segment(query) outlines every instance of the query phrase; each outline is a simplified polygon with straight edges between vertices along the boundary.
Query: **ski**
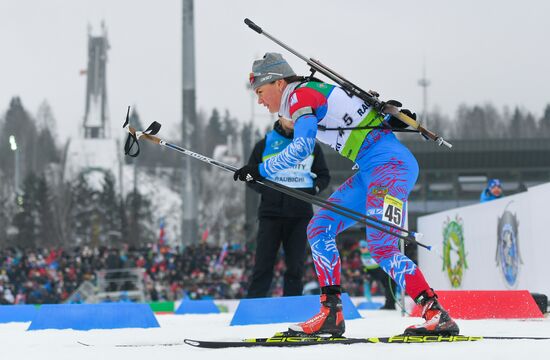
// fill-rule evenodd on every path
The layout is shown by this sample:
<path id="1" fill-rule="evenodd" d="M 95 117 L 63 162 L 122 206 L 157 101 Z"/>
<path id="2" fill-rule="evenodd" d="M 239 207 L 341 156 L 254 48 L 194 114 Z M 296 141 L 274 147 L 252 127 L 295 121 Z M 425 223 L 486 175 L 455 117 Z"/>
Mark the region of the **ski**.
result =
<path id="1" fill-rule="evenodd" d="M 241 347 L 292 347 L 335 344 L 343 344 L 348 345 L 361 343 L 364 344 L 375 344 L 379 343 L 390 344 L 416 344 L 439 343 L 446 343 L 469 342 L 485 340 L 550 340 L 548 337 L 522 337 L 500 336 L 475 336 L 453 335 L 448 336 L 428 335 L 411 336 L 401 335 L 386 337 L 353 338 L 341 337 L 328 337 L 312 336 L 308 337 L 300 336 L 286 336 L 283 334 L 278 334 L 269 338 L 254 338 L 237 341 L 208 341 L 185 339 L 183 343 L 196 347 L 215 349 Z"/>
<path id="2" fill-rule="evenodd" d="M 103 346 L 116 347 L 159 347 L 180 346 L 185 344 L 184 340 L 179 342 L 165 343 L 138 343 L 116 344 L 107 344 Z M 87 343 L 79 341 L 77 341 L 78 344 L 89 347 L 102 346 L 102 345 Z"/>

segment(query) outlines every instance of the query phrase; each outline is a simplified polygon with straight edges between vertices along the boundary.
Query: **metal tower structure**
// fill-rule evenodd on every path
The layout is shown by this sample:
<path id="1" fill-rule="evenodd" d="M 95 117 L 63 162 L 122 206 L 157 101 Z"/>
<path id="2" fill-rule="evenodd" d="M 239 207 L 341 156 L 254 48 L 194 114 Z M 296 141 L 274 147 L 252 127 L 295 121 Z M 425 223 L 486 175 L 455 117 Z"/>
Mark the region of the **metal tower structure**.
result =
<path id="1" fill-rule="evenodd" d="M 193 149 L 195 144 L 192 140 L 192 134 L 196 124 L 195 63 L 194 22 L 194 17 L 193 0 L 183 0 L 182 5 L 182 142 L 185 148 Z M 192 180 L 196 177 L 193 170 L 198 167 L 193 166 L 192 160 L 188 155 L 185 159 L 183 178 L 182 197 L 183 210 L 182 223 L 182 238 L 184 246 L 198 242 L 198 208 L 197 197 L 195 191 L 196 187 Z"/>
<path id="2" fill-rule="evenodd" d="M 92 35 L 92 28 L 88 25 L 87 33 L 88 47 L 87 68 L 79 73 L 86 76 L 85 97 L 85 103 L 83 119 L 79 127 L 79 136 L 70 138 L 65 147 L 63 158 L 63 170 L 62 177 L 64 182 L 72 182 L 80 176 L 84 176 L 89 186 L 94 189 L 99 191 L 103 188 L 105 176 L 109 173 L 113 176 L 120 193 L 123 194 L 122 167 L 123 163 L 121 145 L 116 137 L 111 137 L 107 88 L 107 53 L 110 48 L 105 24 L 101 21 L 101 31 L 99 35 Z M 81 241 L 106 244 L 115 239 L 115 231 L 108 233 L 100 232 L 88 237 L 74 238 L 75 244 Z M 116 234 L 116 240 L 120 239 L 120 234 Z"/>
<path id="3" fill-rule="evenodd" d="M 85 113 L 83 123 L 84 138 L 106 138 L 110 137 L 110 131 L 108 109 L 106 79 L 107 52 L 110 48 L 107 36 L 107 30 L 103 21 L 101 24 L 101 36 L 91 36 L 91 26 L 88 27 L 88 63 L 86 72 L 87 76 L 86 97 Z"/>
<path id="4" fill-rule="evenodd" d="M 421 120 L 424 127 L 428 128 L 428 106 L 427 89 L 431 82 L 426 78 L 426 67 L 423 63 L 422 78 L 418 80 L 418 85 L 422 87 L 423 93 L 423 105 L 422 116 Z"/>

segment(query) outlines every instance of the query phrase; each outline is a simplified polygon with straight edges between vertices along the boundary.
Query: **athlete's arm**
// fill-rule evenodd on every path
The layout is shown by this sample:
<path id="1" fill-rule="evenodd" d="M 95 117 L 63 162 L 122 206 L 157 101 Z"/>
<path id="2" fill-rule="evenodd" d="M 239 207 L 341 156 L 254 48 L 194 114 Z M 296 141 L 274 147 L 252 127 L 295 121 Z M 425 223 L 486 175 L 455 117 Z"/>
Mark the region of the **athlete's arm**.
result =
<path id="1" fill-rule="evenodd" d="M 292 142 L 282 151 L 278 155 L 268 159 L 259 166 L 260 174 L 264 177 L 270 176 L 280 171 L 297 165 L 313 153 L 317 129 L 317 118 L 312 114 L 305 114 L 296 120 L 294 126 L 294 137 Z"/>
<path id="2" fill-rule="evenodd" d="M 299 88 L 292 93 L 290 97 L 290 114 L 294 122 L 294 137 L 292 142 L 281 152 L 277 156 L 270 158 L 259 166 L 260 174 L 265 177 L 270 176 L 279 171 L 295 166 L 304 160 L 313 153 L 317 131 L 318 116 L 326 114 L 326 100 L 324 96 L 318 92 L 310 88 Z"/>

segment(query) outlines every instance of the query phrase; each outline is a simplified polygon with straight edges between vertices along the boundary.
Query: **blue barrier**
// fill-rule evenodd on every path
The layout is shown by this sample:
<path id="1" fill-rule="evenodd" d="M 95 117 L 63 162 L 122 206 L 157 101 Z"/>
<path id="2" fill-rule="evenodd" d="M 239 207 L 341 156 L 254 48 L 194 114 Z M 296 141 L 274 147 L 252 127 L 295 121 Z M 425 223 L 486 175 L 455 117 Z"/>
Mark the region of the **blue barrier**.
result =
<path id="1" fill-rule="evenodd" d="M 28 322 L 33 321 L 39 309 L 34 305 L 0 305 L 0 323 L 19 322 Z"/>
<path id="2" fill-rule="evenodd" d="M 357 305 L 357 309 L 360 310 L 377 310 L 381 308 L 384 304 L 377 302 L 362 302 Z"/>
<path id="3" fill-rule="evenodd" d="M 212 300 L 188 300 L 184 299 L 178 308 L 175 312 L 175 314 L 214 314 L 221 313 L 219 309 Z"/>
<path id="4" fill-rule="evenodd" d="M 319 295 L 307 295 L 303 296 L 279 297 L 269 298 L 241 299 L 230 324 L 231 326 L 238 325 L 265 324 L 291 322 L 301 322 L 307 320 L 318 313 L 320 306 Z M 344 318 L 348 320 L 361 318 L 361 316 L 352 302 L 347 293 L 342 294 L 342 299 Z"/>
<path id="5" fill-rule="evenodd" d="M 34 319 L 27 330 L 60 329 L 71 329 L 80 330 L 103 329 L 134 328 L 145 328 L 160 327 L 149 305 L 148 304 L 126 303 L 102 303 L 100 304 L 64 304 L 42 305 Z"/>

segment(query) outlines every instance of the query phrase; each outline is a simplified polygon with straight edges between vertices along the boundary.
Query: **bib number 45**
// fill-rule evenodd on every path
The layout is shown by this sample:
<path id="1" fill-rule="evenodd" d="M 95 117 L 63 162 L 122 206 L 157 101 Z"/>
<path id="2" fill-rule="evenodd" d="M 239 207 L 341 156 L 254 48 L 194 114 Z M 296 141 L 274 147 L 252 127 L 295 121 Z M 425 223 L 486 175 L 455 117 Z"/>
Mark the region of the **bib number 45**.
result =
<path id="1" fill-rule="evenodd" d="M 403 202 L 395 197 L 388 195 L 386 195 L 384 199 L 383 214 L 382 219 L 387 222 L 391 223 L 400 227 L 402 222 L 403 216 Z"/>

